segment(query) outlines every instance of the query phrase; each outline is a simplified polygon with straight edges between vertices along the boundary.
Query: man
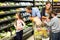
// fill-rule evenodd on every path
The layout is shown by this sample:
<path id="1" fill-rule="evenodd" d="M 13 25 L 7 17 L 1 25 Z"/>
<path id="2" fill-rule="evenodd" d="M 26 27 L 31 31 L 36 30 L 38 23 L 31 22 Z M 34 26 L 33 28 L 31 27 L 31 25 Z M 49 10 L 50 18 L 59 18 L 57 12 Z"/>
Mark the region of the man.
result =
<path id="1" fill-rule="evenodd" d="M 60 40 L 60 25 L 59 20 L 60 22 L 59 18 L 58 18 L 56 13 L 54 12 L 52 12 L 51 15 L 53 17 L 49 22 L 49 19 L 47 19 L 47 23 L 45 20 L 44 22 L 45 24 L 51 27 L 52 35 L 52 40 Z"/>
<path id="2" fill-rule="evenodd" d="M 36 16 L 40 18 L 41 17 L 39 9 L 36 7 L 33 8 L 29 6 L 27 7 L 26 8 L 26 12 L 31 14 L 32 17 L 36 17 Z"/>
<path id="3" fill-rule="evenodd" d="M 30 15 L 29 19 L 33 21 L 35 23 L 33 19 L 36 17 L 41 18 L 40 12 L 38 8 L 37 7 L 33 7 L 33 8 L 29 6 L 27 7 L 26 8 L 26 12 L 30 14 Z M 35 25 L 34 24 L 34 26 L 35 26 Z M 34 34 L 34 31 L 33 32 Z"/>

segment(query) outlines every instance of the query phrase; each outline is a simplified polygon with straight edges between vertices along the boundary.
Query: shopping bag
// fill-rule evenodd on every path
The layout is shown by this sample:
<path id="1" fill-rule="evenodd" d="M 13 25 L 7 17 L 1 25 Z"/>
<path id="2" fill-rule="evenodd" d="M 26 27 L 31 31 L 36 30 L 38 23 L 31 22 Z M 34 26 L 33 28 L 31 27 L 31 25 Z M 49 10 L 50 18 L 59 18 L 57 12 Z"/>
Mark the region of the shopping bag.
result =
<path id="1" fill-rule="evenodd" d="M 34 16 L 33 20 L 35 23 L 35 24 L 40 26 L 42 23 L 40 19 L 41 18 L 35 17 Z"/>

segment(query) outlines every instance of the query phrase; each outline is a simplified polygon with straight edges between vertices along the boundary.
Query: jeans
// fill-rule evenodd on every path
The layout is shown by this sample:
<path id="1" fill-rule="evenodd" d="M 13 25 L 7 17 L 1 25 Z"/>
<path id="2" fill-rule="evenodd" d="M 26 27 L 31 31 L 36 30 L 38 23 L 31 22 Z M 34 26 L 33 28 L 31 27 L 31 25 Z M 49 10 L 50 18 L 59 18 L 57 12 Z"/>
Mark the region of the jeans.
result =
<path id="1" fill-rule="evenodd" d="M 16 40 L 22 40 L 23 34 L 23 30 L 19 31 L 21 32 L 16 32 Z"/>
<path id="2" fill-rule="evenodd" d="M 56 33 L 52 33 L 52 40 L 60 40 L 60 32 Z"/>

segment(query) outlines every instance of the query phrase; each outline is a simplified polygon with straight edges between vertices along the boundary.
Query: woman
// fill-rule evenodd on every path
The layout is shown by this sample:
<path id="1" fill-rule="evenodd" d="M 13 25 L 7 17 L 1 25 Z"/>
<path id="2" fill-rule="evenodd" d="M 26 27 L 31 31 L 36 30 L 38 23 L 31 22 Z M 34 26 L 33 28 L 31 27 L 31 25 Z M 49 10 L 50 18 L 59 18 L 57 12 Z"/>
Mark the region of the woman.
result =
<path id="1" fill-rule="evenodd" d="M 44 16 L 49 17 L 50 15 L 51 10 L 52 12 L 51 7 L 51 3 L 48 1 L 47 0 L 45 7 L 46 8 L 42 8 L 41 17 Z"/>
<path id="2" fill-rule="evenodd" d="M 16 29 L 16 39 L 18 40 L 22 40 L 23 33 L 23 29 L 25 25 L 25 23 L 24 23 L 20 14 L 21 13 L 17 13 L 16 15 L 16 19 L 17 19 L 15 24 L 14 25 Z"/>
<path id="3" fill-rule="evenodd" d="M 41 13 L 42 21 L 44 21 L 47 19 L 45 18 L 51 19 L 51 14 L 50 14 L 52 10 L 51 7 L 52 7 L 50 2 L 48 1 L 47 0 L 45 7 L 46 8 L 43 8 Z M 49 36 L 50 30 L 51 28 L 44 24 L 44 25 L 47 29 L 48 34 Z M 43 22 L 43 23 L 44 23 L 45 22 Z"/>

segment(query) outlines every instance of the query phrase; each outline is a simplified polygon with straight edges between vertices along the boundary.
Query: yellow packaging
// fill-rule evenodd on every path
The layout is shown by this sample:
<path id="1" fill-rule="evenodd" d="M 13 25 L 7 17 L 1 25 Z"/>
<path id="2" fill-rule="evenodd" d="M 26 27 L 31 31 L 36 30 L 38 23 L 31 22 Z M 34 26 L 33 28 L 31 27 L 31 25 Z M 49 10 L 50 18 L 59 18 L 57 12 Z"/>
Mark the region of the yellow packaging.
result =
<path id="1" fill-rule="evenodd" d="M 54 2 L 58 2 L 60 0 L 53 0 Z"/>

